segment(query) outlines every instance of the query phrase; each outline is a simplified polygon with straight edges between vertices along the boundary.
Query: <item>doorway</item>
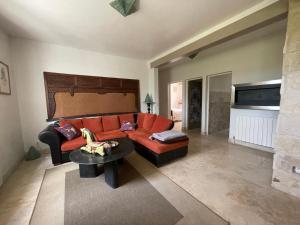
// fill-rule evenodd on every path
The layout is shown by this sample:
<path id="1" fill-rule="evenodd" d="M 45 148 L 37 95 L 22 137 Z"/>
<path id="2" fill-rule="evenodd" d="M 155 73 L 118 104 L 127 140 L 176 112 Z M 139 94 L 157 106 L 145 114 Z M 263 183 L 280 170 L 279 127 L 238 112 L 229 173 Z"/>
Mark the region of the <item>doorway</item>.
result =
<path id="1" fill-rule="evenodd" d="M 174 122 L 174 129 L 179 130 L 183 129 L 182 128 L 183 108 L 183 83 L 181 82 L 177 82 L 175 83 L 171 83 L 170 86 L 170 112 L 171 118 Z"/>
<path id="2" fill-rule="evenodd" d="M 188 103 L 187 107 L 188 113 L 187 112 L 188 117 L 187 120 L 188 130 L 197 129 L 201 129 L 202 113 L 202 88 L 203 82 L 202 84 L 202 79 L 197 79 L 193 80 L 188 80 Z"/>
<path id="3" fill-rule="evenodd" d="M 230 115 L 231 101 L 232 79 L 232 73 L 223 73 L 225 74 L 212 75 L 207 77 L 207 117 L 208 115 L 207 122 L 207 130 L 209 135 L 221 136 L 228 137 L 229 135 Z"/>

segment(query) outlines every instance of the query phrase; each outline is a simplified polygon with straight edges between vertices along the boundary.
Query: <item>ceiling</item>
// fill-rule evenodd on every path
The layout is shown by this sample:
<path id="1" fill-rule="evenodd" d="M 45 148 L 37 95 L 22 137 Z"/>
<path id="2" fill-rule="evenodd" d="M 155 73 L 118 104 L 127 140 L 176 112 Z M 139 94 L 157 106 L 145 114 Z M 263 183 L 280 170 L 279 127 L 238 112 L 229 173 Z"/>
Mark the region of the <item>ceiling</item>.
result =
<path id="1" fill-rule="evenodd" d="M 11 36 L 41 41 L 50 43 L 63 45 L 115 55 L 143 59 L 149 59 L 169 49 L 199 33 L 263 1 L 261 0 L 146 0 L 139 0 L 137 6 L 139 9 L 137 12 L 125 18 L 112 8 L 109 4 L 112 0 L 24 0 L 0 0 L 0 26 Z"/>

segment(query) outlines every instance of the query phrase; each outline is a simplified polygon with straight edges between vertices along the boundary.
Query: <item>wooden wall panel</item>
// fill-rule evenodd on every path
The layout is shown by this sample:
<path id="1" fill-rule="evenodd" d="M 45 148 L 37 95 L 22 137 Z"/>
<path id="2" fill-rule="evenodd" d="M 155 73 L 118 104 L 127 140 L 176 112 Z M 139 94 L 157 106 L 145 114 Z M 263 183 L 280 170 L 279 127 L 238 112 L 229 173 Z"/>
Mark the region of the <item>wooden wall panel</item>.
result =
<path id="1" fill-rule="evenodd" d="M 122 79 L 112 78 L 102 78 L 102 86 L 103 88 L 114 89 L 120 89 L 121 87 L 121 83 Z"/>
<path id="2" fill-rule="evenodd" d="M 74 85 L 75 79 L 73 76 L 67 76 L 63 74 L 60 75 L 62 76 L 45 76 L 45 80 L 49 88 L 50 87 L 58 88 L 61 87 L 69 87 L 73 85 Z"/>
<path id="3" fill-rule="evenodd" d="M 48 121 L 71 117 L 82 117 L 86 116 L 108 114 L 132 112 L 140 112 L 140 99 L 139 80 L 102 77 L 64 74 L 58 73 L 44 72 L 44 78 L 47 103 Z M 109 104 L 112 100 L 113 95 L 116 100 L 117 98 L 118 105 L 114 104 Z M 92 95 L 79 95 L 75 93 L 86 93 Z M 102 106 L 95 107 L 95 104 L 100 104 L 103 103 Z M 97 96 L 93 94 L 103 95 L 108 94 L 107 96 Z M 72 108 L 71 102 L 77 106 Z M 59 104 L 55 103 L 59 100 Z M 70 101 L 67 103 L 67 99 Z M 71 110 L 66 110 L 67 108 Z"/>
<path id="4" fill-rule="evenodd" d="M 101 87 L 101 83 L 99 78 L 97 77 L 89 77 L 88 79 L 84 76 L 78 76 L 77 79 L 77 85 L 75 85 L 79 88 L 99 88 Z"/>
<path id="5" fill-rule="evenodd" d="M 139 85 L 138 83 L 140 82 L 137 80 L 122 80 L 122 88 L 129 89 L 133 89 Z"/>
<path id="6" fill-rule="evenodd" d="M 113 112 L 121 113 L 132 112 L 137 112 L 138 110 L 135 103 L 135 98 L 136 96 L 132 93 L 125 94 L 121 93 L 108 93 L 104 94 L 90 93 L 76 93 L 72 96 L 68 93 L 56 93 L 55 95 L 56 109 L 55 113 L 54 118 L 69 117 L 75 117 L 78 115 L 86 115 L 105 114 L 109 114 Z M 92 104 L 90 103 L 92 100 Z"/>

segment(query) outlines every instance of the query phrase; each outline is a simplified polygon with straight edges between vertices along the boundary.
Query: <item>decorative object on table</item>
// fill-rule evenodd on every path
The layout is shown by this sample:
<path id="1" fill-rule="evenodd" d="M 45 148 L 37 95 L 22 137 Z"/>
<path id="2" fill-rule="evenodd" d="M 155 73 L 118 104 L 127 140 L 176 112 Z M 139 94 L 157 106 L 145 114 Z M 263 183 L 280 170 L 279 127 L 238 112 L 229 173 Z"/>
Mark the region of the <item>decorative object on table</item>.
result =
<path id="1" fill-rule="evenodd" d="M 41 156 L 41 154 L 35 147 L 31 146 L 25 156 L 25 160 L 28 161 L 34 160 L 40 158 Z"/>
<path id="2" fill-rule="evenodd" d="M 81 133 L 72 125 L 70 124 L 65 124 L 64 126 L 54 127 L 55 131 L 56 130 L 69 140 L 69 141 L 72 140 L 77 137 L 80 136 Z"/>
<path id="3" fill-rule="evenodd" d="M 106 141 L 104 145 L 105 153 L 108 155 L 112 155 L 112 153 L 113 151 L 111 150 L 119 145 L 119 142 L 115 141 Z"/>
<path id="4" fill-rule="evenodd" d="M 119 142 L 115 141 L 106 141 L 106 143 L 107 143 L 113 148 L 118 146 L 119 144 Z"/>
<path id="5" fill-rule="evenodd" d="M 124 121 L 123 121 L 121 126 L 120 131 L 134 131 L 135 129 L 135 125 L 130 122 Z"/>
<path id="6" fill-rule="evenodd" d="M 86 128 L 82 128 L 81 130 L 83 138 L 85 138 L 87 141 L 87 145 L 80 148 L 82 150 L 89 153 L 94 154 L 98 154 L 101 156 L 105 156 L 106 154 L 111 155 L 112 151 L 111 150 L 112 148 L 118 146 L 119 143 L 115 141 L 98 142 L 94 141 L 96 140 L 94 135 L 93 134 L 90 130 Z"/>
<path id="7" fill-rule="evenodd" d="M 109 143 L 105 143 L 104 146 L 106 155 L 107 154 L 108 155 L 112 155 L 112 147 Z"/>
<path id="8" fill-rule="evenodd" d="M 101 156 L 105 156 L 106 152 L 105 151 L 105 142 L 92 142 L 92 143 L 85 145 L 87 146 L 81 147 L 81 150 L 85 151 L 91 154 L 95 154 L 93 155 L 99 154 Z"/>
<path id="9" fill-rule="evenodd" d="M 110 5 L 115 9 L 121 14 L 125 17 L 135 12 L 136 11 L 135 4 L 136 0 L 117 0 L 110 2 Z"/>
<path id="10" fill-rule="evenodd" d="M 10 95 L 11 93 L 10 83 L 9 70 L 9 66 L 6 64 L 0 61 L 0 94 Z"/>
<path id="11" fill-rule="evenodd" d="M 82 135 L 82 137 L 87 140 L 87 144 L 89 144 L 95 141 L 96 139 L 94 135 L 90 130 L 86 128 L 82 128 L 81 130 L 80 128 Z"/>
<path id="12" fill-rule="evenodd" d="M 152 96 L 149 95 L 149 93 L 147 93 L 144 103 L 145 102 L 147 106 L 147 109 L 148 113 L 151 113 L 153 104 L 155 104 L 153 100 Z"/>
<path id="13" fill-rule="evenodd" d="M 86 139 L 87 143 L 87 145 L 80 148 L 82 150 L 92 154 L 98 154 L 102 156 L 106 155 L 105 154 L 104 147 L 103 145 L 106 143 L 102 142 L 95 142 L 95 137 L 92 132 L 88 129 L 86 128 L 82 128 L 81 130 L 83 138 Z"/>

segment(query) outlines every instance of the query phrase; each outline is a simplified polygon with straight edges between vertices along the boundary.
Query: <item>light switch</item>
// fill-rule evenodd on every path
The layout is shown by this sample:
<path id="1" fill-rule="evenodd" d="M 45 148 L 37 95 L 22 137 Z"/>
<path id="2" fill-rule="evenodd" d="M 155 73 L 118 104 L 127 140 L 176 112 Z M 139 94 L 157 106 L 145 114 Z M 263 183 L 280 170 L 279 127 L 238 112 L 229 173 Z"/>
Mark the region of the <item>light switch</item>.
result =
<path id="1" fill-rule="evenodd" d="M 300 167 L 298 167 L 294 166 L 293 168 L 293 172 L 300 175 Z"/>

